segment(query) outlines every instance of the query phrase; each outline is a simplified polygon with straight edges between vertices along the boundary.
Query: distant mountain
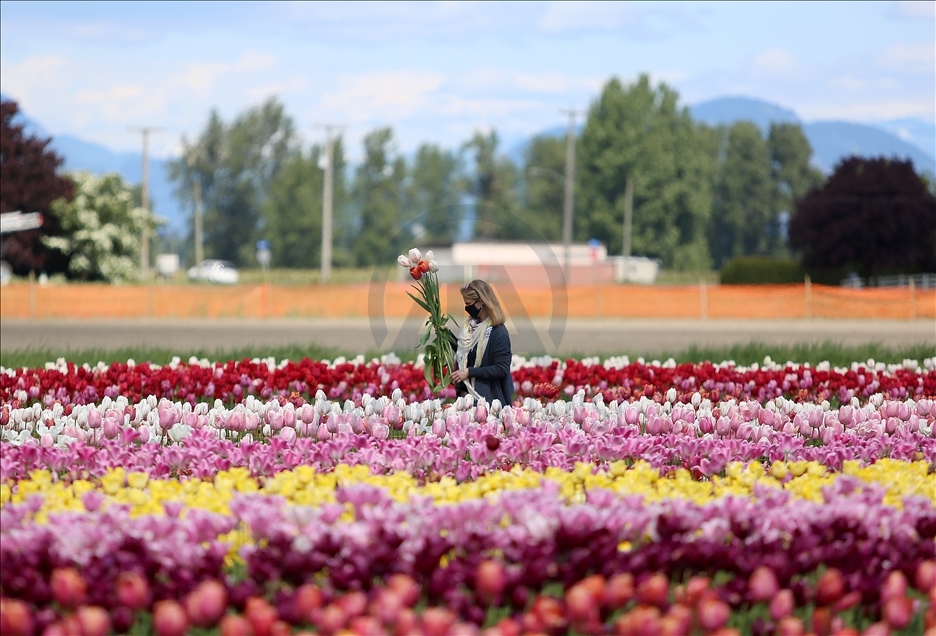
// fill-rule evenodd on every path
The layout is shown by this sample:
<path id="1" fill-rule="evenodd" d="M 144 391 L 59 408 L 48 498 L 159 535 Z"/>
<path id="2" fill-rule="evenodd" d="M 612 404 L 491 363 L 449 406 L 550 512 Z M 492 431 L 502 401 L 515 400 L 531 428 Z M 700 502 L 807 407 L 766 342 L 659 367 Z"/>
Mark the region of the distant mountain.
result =
<path id="1" fill-rule="evenodd" d="M 28 134 L 42 138 L 52 137 L 51 148 L 64 159 L 63 168 L 68 171 L 77 171 L 86 170 L 96 174 L 115 172 L 132 184 L 139 184 L 142 180 L 142 153 L 129 152 L 121 153 L 113 151 L 99 144 L 89 142 L 68 134 L 52 135 L 40 124 L 28 116 L 21 109 L 17 117 L 17 123 L 21 123 Z M 166 219 L 168 224 L 159 231 L 163 233 L 184 234 L 187 230 L 187 213 L 181 209 L 173 193 L 174 187 L 168 177 L 168 168 L 166 160 L 150 156 L 149 161 L 149 187 L 154 213 Z M 2 99 L 10 99 L 3 94 Z"/>
<path id="2" fill-rule="evenodd" d="M 772 122 L 783 123 L 801 123 L 799 118 L 794 111 L 767 102 L 745 97 L 726 97 L 710 100 L 690 107 L 691 116 L 696 120 L 711 125 L 727 125 L 739 120 L 751 121 L 766 132 Z"/>
<path id="3" fill-rule="evenodd" d="M 850 155 L 898 157 L 904 159 L 910 159 L 918 170 L 936 171 L 936 151 L 931 147 L 936 141 L 936 129 L 922 120 L 914 119 L 904 119 L 870 125 L 839 121 L 817 121 L 803 124 L 794 111 L 766 102 L 745 97 L 725 97 L 711 100 L 689 107 L 694 119 L 712 125 L 725 125 L 741 120 L 752 121 L 766 132 L 771 122 L 801 123 L 814 152 L 813 163 L 828 174 L 842 158 Z M 909 140 L 923 139 L 920 146 Z M 925 145 L 927 134 L 931 146 Z"/>

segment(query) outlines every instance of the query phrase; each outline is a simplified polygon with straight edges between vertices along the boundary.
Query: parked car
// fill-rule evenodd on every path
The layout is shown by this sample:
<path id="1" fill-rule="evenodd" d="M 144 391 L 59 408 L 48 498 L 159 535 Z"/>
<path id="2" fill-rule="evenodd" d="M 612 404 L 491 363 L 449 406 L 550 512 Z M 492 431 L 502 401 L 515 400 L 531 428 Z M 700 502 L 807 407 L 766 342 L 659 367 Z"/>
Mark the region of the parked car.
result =
<path id="1" fill-rule="evenodd" d="M 239 277 L 238 272 L 231 262 L 220 260 L 208 259 L 189 269 L 188 276 L 191 280 L 196 280 L 215 283 L 230 284 L 237 284 Z"/>

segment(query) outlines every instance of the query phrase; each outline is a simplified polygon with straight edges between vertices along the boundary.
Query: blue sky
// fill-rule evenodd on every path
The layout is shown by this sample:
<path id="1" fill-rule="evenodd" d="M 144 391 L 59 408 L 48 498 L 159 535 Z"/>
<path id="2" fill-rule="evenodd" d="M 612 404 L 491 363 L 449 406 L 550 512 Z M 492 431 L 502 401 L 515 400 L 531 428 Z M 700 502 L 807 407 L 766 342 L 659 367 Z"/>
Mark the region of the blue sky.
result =
<path id="1" fill-rule="evenodd" d="M 611 75 L 630 82 L 643 71 L 677 89 L 686 105 L 721 96 L 742 95 L 773 102 L 796 111 L 804 120 L 837 119 L 868 123 L 910 117 L 936 123 L 936 2 L 920 2 L 482 3 L 478 2 L 392 3 L 242 3 L 0 2 L 0 88 L 52 134 L 68 133 L 119 150 L 137 150 L 140 138 L 127 127 L 145 125 L 163 127 L 152 139 L 153 153 L 163 156 L 177 152 L 182 135 L 196 136 L 214 107 L 227 119 L 275 94 L 283 101 L 307 142 L 322 139 L 317 123 L 343 124 L 353 157 L 364 134 L 377 126 L 393 125 L 400 151 L 409 152 L 425 140 L 453 148 L 479 129 L 496 128 L 507 143 L 564 123 L 560 108 L 587 108 Z"/>

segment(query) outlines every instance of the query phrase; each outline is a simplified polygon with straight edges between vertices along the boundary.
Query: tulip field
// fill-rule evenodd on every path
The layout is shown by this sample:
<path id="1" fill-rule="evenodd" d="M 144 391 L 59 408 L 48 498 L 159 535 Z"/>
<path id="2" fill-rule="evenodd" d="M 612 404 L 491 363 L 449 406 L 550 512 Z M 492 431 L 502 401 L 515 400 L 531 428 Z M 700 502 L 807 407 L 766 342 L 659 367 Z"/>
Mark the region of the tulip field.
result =
<path id="1" fill-rule="evenodd" d="M 644 361 L 622 357 L 567 359 L 513 357 L 514 404 L 489 404 L 429 390 L 421 359 L 405 362 L 390 354 L 378 358 L 185 360 L 79 364 L 62 359 L 35 367 L 0 369 L 0 634 L 91 636 L 121 634 L 266 636 L 275 634 L 580 635 L 936 635 L 936 357 L 886 364 L 865 359 L 841 367 L 830 364 Z"/>

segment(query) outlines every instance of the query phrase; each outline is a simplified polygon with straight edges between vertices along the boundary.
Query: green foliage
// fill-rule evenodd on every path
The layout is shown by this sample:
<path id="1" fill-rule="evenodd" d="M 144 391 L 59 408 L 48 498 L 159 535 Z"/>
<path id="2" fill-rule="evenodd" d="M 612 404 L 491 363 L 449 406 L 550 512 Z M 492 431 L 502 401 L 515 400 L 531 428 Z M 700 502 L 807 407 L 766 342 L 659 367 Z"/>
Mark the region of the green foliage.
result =
<path id="1" fill-rule="evenodd" d="M 524 156 L 526 180 L 525 207 L 531 217 L 536 219 L 536 225 L 545 241 L 560 241 L 562 237 L 562 230 L 564 203 L 564 183 L 562 178 L 565 169 L 566 139 L 545 135 L 534 137 L 527 149 Z"/>
<path id="2" fill-rule="evenodd" d="M 88 172 L 81 172 L 71 175 L 75 191 L 72 200 L 60 199 L 53 202 L 50 209 L 62 231 L 62 235 L 44 237 L 43 242 L 47 247 L 59 251 L 68 257 L 68 274 L 73 278 L 90 281 L 100 280 L 114 282 L 138 279 L 140 272 L 141 236 L 145 227 L 154 232 L 156 225 L 153 216 L 135 204 L 133 188 L 116 173 L 96 176 Z"/>
<path id="3" fill-rule="evenodd" d="M 456 153 L 445 150 L 434 144 L 423 144 L 419 148 L 410 171 L 410 181 L 407 193 L 409 205 L 405 215 L 409 221 L 417 221 L 425 230 L 425 234 L 418 239 L 427 244 L 447 244 L 452 242 L 458 233 L 461 216 L 460 200 L 467 187 L 467 182 L 462 174 L 460 158 Z"/>
<path id="4" fill-rule="evenodd" d="M 476 132 L 473 138 L 465 144 L 465 149 L 474 152 L 474 174 L 469 190 L 475 197 L 476 214 L 473 231 L 475 238 L 484 240 L 529 238 L 524 231 L 529 225 L 529 216 L 518 208 L 516 192 L 519 178 L 516 166 L 507 158 L 497 154 L 499 139 L 497 133 L 493 131 L 487 134 Z"/>
<path id="5" fill-rule="evenodd" d="M 364 139 L 365 161 L 358 167 L 354 183 L 354 194 L 358 210 L 359 228 L 353 243 L 355 262 L 358 267 L 378 265 L 378 259 L 389 253 L 399 253 L 410 237 L 398 232 L 402 221 L 405 190 L 403 183 L 406 173 L 404 158 L 394 155 L 392 129 L 388 127 L 370 132 Z"/>
<path id="6" fill-rule="evenodd" d="M 791 259 L 755 256 L 742 256 L 734 258 L 725 265 L 720 274 L 720 283 L 727 285 L 766 284 L 779 284 L 800 283 L 804 281 L 805 273 L 798 261 Z"/>
<path id="7" fill-rule="evenodd" d="M 773 220 L 773 187 L 769 149 L 757 126 L 751 122 L 741 121 L 721 131 L 724 150 L 718 161 L 714 188 L 715 194 L 712 218 L 710 244 L 714 261 L 720 265 L 732 258 L 744 255 L 768 253 L 768 235 L 766 230 Z"/>
<path id="8" fill-rule="evenodd" d="M 295 126 L 283 107 L 274 97 L 260 106 L 250 109 L 239 116 L 229 125 L 224 123 L 216 111 L 211 112 L 206 128 L 193 144 L 184 139 L 182 157 L 169 163 L 170 177 L 177 185 L 177 196 L 187 205 L 194 205 L 194 182 L 200 180 L 204 205 L 205 257 L 221 258 L 241 265 L 252 264 L 254 260 L 254 245 L 262 226 L 262 207 L 272 184 L 285 166 L 297 153 Z"/>
<path id="9" fill-rule="evenodd" d="M 711 265 L 705 236 L 712 205 L 711 173 L 712 165 L 704 135 L 693 123 L 687 109 L 679 106 L 677 93 L 664 83 L 652 88 L 648 75 L 642 75 L 635 83 L 625 87 L 618 79 L 611 79 L 592 106 L 579 145 L 579 200 L 575 234 L 578 239 L 597 238 L 606 244 L 610 253 L 620 253 L 623 239 L 624 194 L 627 177 L 632 177 L 634 185 L 634 204 L 632 238 L 632 253 L 661 259 L 664 267 L 682 270 L 705 270 Z"/>
<path id="10" fill-rule="evenodd" d="M 321 252 L 324 178 L 325 174 L 319 163 L 324 160 L 325 148 L 314 144 L 307 155 L 299 153 L 289 158 L 271 183 L 262 210 L 265 224 L 263 236 L 269 241 L 273 267 L 290 268 L 313 268 L 321 266 Z M 337 216 L 344 209 L 347 196 L 343 177 L 346 164 L 340 138 L 333 144 L 333 215 Z M 342 226 L 338 223 L 333 223 L 333 238 L 336 244 L 342 242 Z"/>

